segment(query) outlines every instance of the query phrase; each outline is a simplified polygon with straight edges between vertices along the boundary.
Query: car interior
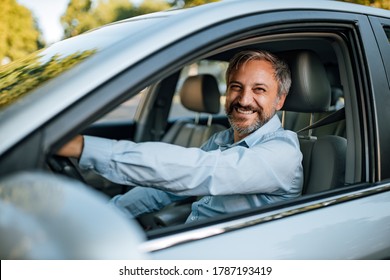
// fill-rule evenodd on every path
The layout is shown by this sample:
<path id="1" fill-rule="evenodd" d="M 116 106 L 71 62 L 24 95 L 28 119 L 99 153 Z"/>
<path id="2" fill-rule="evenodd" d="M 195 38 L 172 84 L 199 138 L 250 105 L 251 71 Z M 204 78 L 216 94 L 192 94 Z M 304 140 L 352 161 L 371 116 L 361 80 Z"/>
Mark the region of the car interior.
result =
<path id="1" fill-rule="evenodd" d="M 304 34 L 298 33 L 250 38 L 221 47 L 205 54 L 197 60 L 187 63 L 166 77 L 154 82 L 142 92 L 133 120 L 109 121 L 103 122 L 99 120 L 88 127 L 81 133 L 85 134 L 117 139 L 128 139 L 136 142 L 153 141 L 160 141 L 186 147 L 199 147 L 214 133 L 229 127 L 228 121 L 223 112 L 224 102 L 224 73 L 215 73 L 214 68 L 210 67 L 198 72 L 182 75 L 185 68 L 194 63 L 212 65 L 219 63 L 226 65 L 231 57 L 237 52 L 244 49 L 266 49 L 278 55 L 289 64 L 292 75 L 292 87 L 283 108 L 278 113 L 284 128 L 297 132 L 303 156 L 304 178 L 303 197 L 340 189 L 358 180 L 358 175 L 351 171 L 354 167 L 348 166 L 348 162 L 354 158 L 348 158 L 351 140 L 347 137 L 348 115 L 344 108 L 349 95 L 345 93 L 344 85 L 347 74 L 345 67 L 340 67 L 341 61 L 348 60 L 343 38 L 331 33 L 322 33 Z M 182 226 L 190 211 L 191 203 L 198 198 L 194 197 L 186 201 L 170 205 L 156 213 L 142 215 L 138 220 L 145 230 L 154 230 L 158 231 L 167 227 Z M 54 164 L 56 169 L 64 173 L 77 171 L 78 175 L 68 174 L 74 177 L 81 176 L 83 181 L 110 196 L 128 191 L 131 187 L 114 184 L 96 175 L 78 169 L 76 163 L 72 163 L 75 167 L 67 169 L 56 160 Z M 175 109 L 176 103 L 185 108 L 187 113 L 186 117 L 171 117 L 170 112 Z"/>

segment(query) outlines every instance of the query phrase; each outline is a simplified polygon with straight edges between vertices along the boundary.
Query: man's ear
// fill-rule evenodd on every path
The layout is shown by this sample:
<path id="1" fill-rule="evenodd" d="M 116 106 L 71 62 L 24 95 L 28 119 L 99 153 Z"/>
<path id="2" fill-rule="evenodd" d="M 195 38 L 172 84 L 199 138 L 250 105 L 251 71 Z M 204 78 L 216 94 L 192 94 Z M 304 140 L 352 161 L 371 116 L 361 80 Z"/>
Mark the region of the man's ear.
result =
<path id="1" fill-rule="evenodd" d="M 279 111 L 283 106 L 287 95 L 285 94 L 281 94 L 283 95 L 278 96 L 278 99 L 276 105 L 276 110 Z"/>

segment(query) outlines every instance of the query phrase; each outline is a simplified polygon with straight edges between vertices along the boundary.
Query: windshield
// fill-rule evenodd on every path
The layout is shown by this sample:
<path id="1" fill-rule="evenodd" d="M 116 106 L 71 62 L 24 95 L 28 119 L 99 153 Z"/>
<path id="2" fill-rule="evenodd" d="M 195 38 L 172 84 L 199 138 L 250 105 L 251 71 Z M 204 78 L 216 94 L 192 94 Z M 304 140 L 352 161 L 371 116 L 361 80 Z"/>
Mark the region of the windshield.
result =
<path id="1" fill-rule="evenodd" d="M 7 64 L 0 67 L 0 110 L 2 110 L 43 84 L 49 80 L 59 75 L 95 54 L 110 46 L 143 30 L 149 26 L 161 20 L 164 17 L 149 17 L 125 21 L 105 26 L 78 36 L 61 41 L 45 49 L 36 52 L 22 59 Z"/>

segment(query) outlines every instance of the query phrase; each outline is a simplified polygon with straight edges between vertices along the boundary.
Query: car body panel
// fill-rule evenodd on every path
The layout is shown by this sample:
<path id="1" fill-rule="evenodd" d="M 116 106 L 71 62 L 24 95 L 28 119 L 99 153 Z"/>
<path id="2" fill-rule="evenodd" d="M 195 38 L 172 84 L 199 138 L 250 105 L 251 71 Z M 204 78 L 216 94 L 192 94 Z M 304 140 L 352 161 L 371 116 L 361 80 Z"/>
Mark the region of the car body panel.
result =
<path id="1" fill-rule="evenodd" d="M 390 255 L 389 237 L 390 233 L 390 218 L 388 214 L 390 210 L 390 184 L 388 182 L 369 190 L 372 194 L 359 199 L 361 192 L 355 192 L 345 196 L 336 196 L 312 203 L 306 203 L 289 208 L 243 219 L 203 228 L 193 232 L 182 244 L 176 244 L 164 250 L 156 250 L 157 247 L 180 239 L 172 236 L 146 242 L 142 250 L 148 252 L 152 251 L 152 259 L 230 259 L 232 255 L 237 259 L 357 259 L 388 259 Z M 207 234 L 211 234 L 211 238 L 201 238 Z M 224 249 L 228 243 L 230 249 Z M 193 242 L 191 238 L 198 241 Z"/>

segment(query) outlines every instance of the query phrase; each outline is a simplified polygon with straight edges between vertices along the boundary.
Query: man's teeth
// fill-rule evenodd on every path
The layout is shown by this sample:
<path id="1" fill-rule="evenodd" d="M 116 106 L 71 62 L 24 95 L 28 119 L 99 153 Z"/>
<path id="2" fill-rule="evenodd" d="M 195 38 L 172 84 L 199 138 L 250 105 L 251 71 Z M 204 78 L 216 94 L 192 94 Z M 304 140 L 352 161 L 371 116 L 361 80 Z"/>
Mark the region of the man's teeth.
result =
<path id="1" fill-rule="evenodd" d="M 246 110 L 241 108 L 237 108 L 237 110 L 239 113 L 246 114 L 251 114 L 255 112 L 252 110 Z"/>

